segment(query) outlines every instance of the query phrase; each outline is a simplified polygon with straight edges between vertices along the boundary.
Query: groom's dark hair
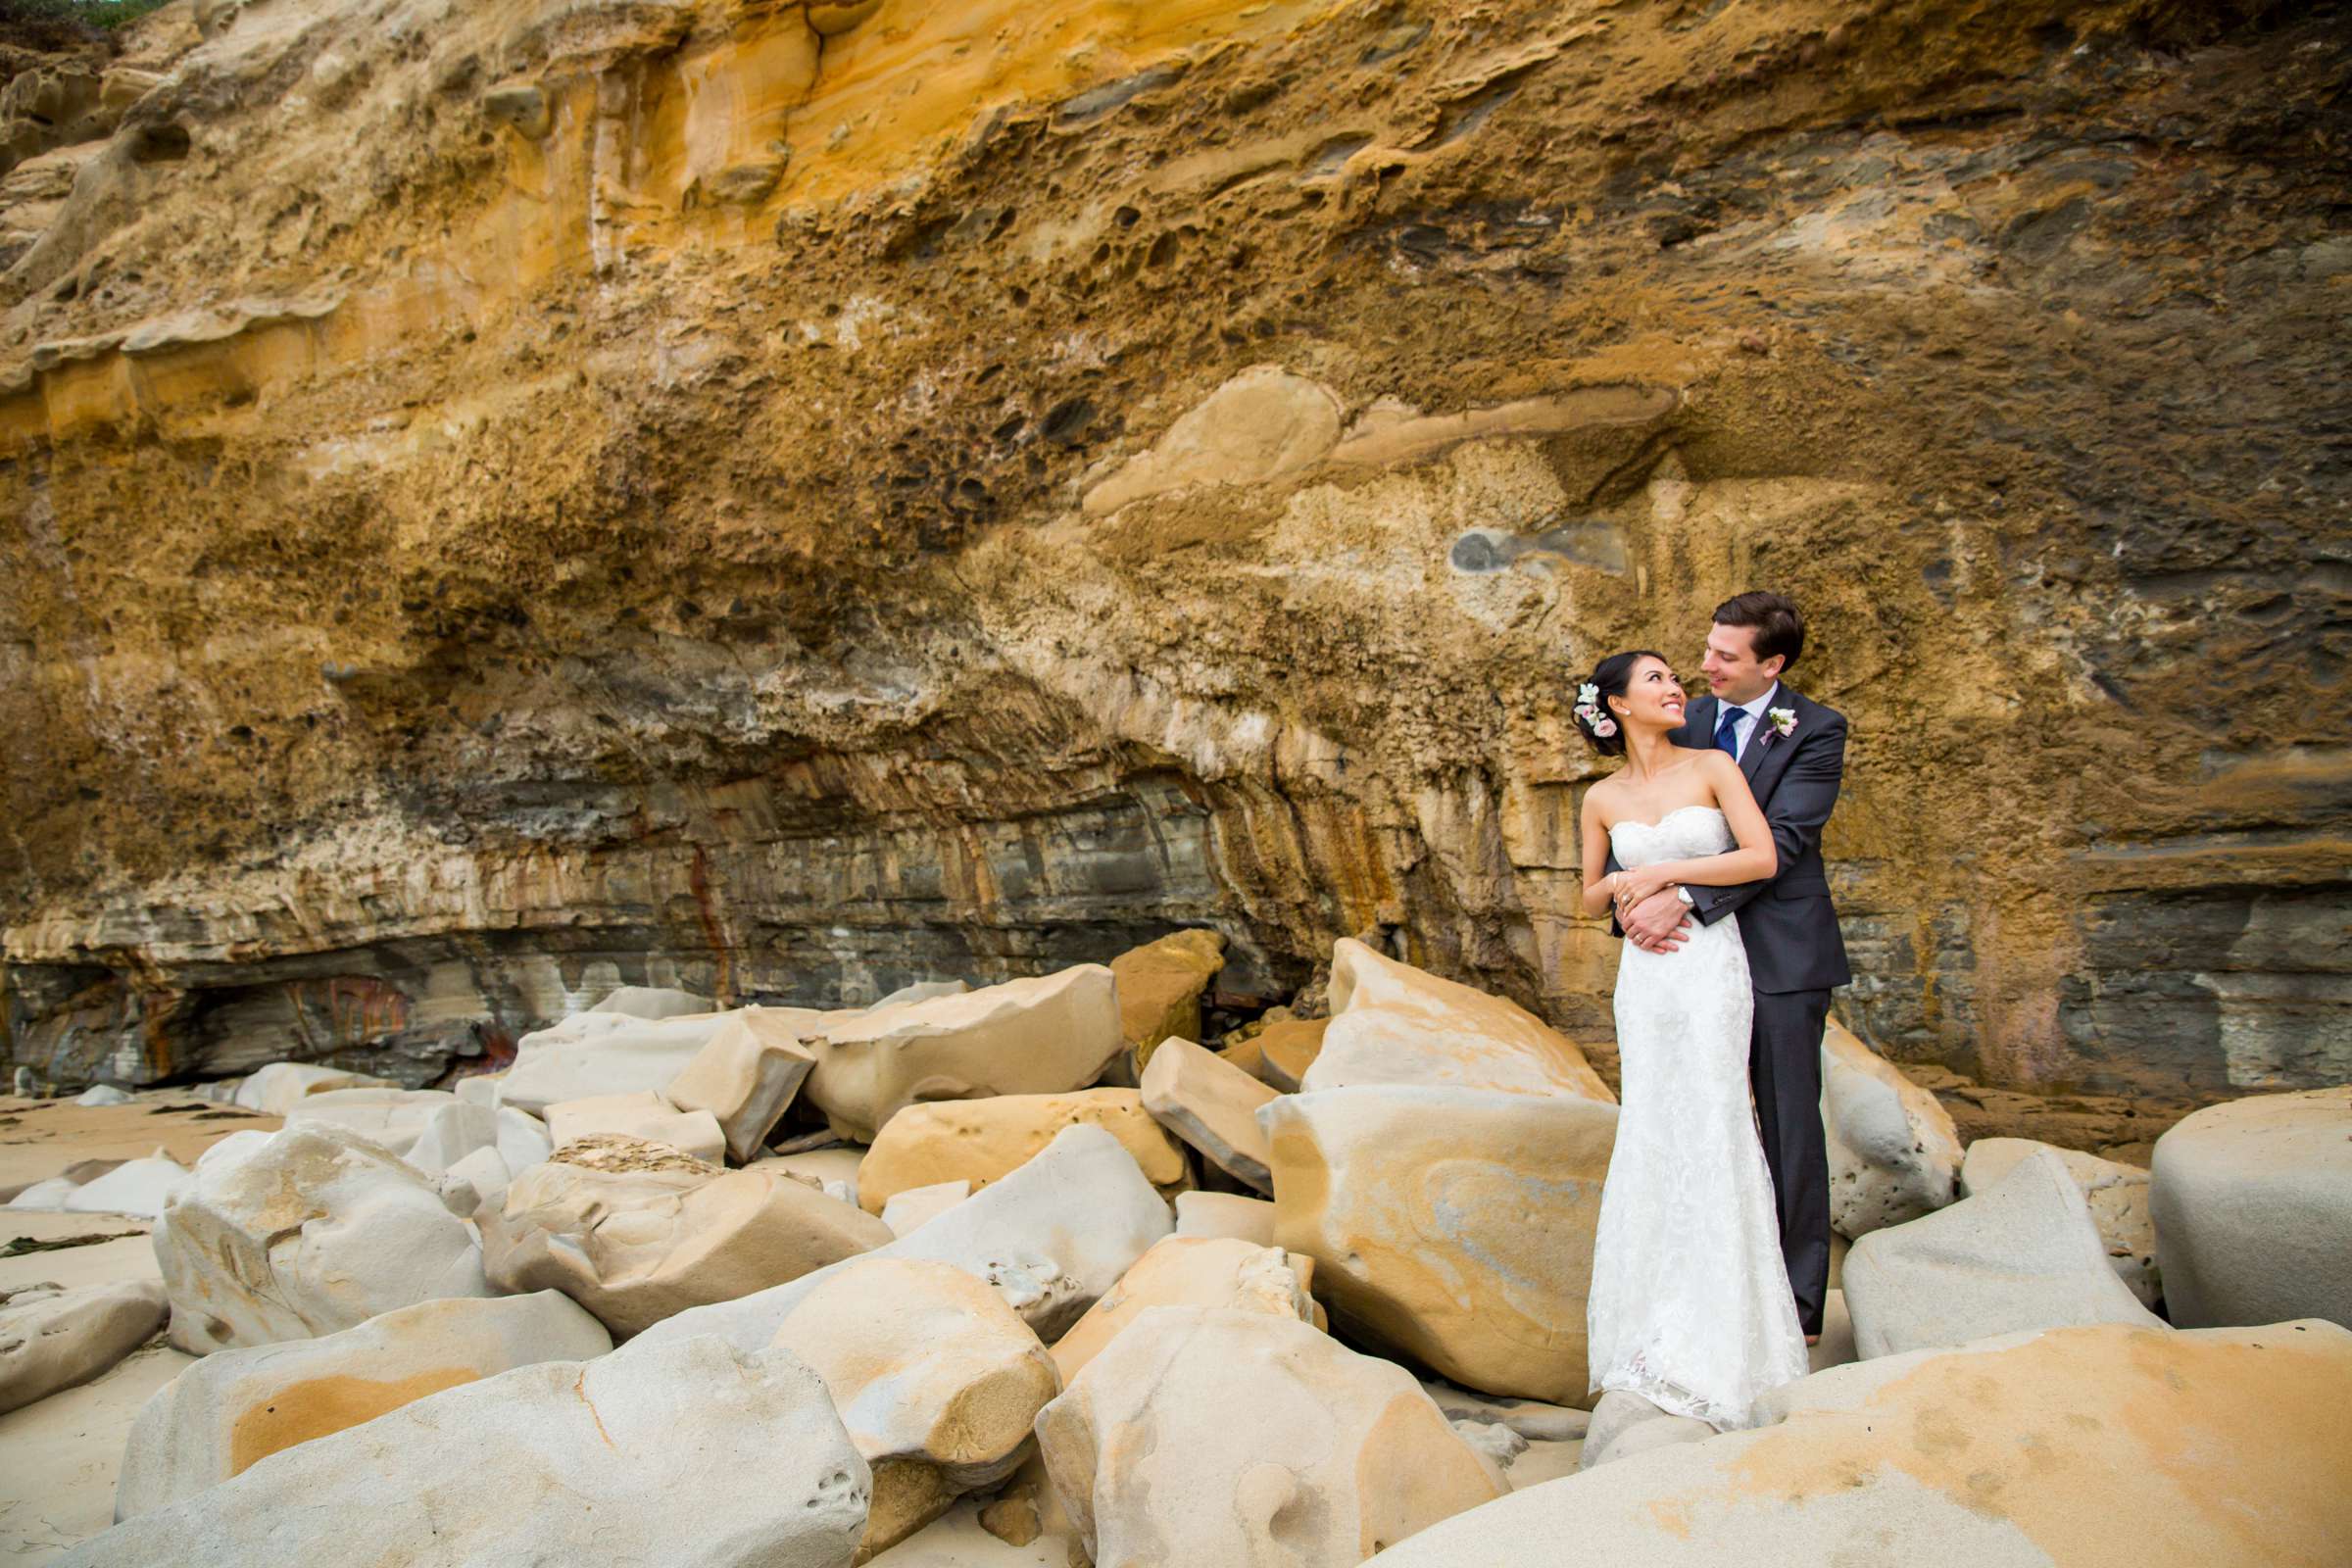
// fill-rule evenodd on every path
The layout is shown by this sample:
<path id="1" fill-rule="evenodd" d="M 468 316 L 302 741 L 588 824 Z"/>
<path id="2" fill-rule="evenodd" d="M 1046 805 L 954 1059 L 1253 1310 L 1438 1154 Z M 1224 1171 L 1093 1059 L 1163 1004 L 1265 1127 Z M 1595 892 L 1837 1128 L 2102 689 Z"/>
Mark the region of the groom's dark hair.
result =
<path id="1" fill-rule="evenodd" d="M 1796 664 L 1804 644 L 1804 623 L 1796 605 L 1785 596 L 1767 591 L 1748 591 L 1726 601 L 1712 613 L 1714 623 L 1750 628 L 1753 653 L 1758 662 L 1778 656 L 1784 660 L 1783 672 Z"/>

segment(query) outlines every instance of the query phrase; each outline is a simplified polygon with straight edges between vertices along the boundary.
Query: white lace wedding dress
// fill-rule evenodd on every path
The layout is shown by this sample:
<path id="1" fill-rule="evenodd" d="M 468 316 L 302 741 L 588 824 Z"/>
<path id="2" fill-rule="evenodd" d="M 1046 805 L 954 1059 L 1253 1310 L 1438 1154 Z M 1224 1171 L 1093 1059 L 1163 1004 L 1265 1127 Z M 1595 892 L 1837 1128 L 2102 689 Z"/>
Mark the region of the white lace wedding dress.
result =
<path id="1" fill-rule="evenodd" d="M 1807 1355 L 1779 1242 L 1773 1187 L 1751 1109 L 1748 1068 L 1753 994 L 1736 913 L 1707 926 L 1692 922 L 1685 946 L 1662 955 L 1624 945 L 1614 1003 L 1622 1081 L 1622 1109 L 1597 1225 L 1589 1309 L 1591 1388 L 1632 1392 L 1672 1413 L 1697 1417 L 1725 1430 L 1752 1425 L 1755 1400 L 1768 1390 L 1807 1374 Z M 1629 867 L 1727 852 L 1736 842 L 1720 809 L 1689 806 L 1652 824 L 1620 821 L 1609 831 L 1619 864 Z"/>

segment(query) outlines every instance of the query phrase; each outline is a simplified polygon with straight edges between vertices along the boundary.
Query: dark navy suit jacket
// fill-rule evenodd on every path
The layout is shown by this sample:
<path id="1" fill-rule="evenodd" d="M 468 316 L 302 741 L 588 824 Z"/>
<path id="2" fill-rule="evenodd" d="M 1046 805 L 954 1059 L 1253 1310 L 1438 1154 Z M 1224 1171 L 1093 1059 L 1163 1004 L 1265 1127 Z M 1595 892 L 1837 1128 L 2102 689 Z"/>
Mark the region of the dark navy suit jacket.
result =
<path id="1" fill-rule="evenodd" d="M 1780 860 L 1774 878 L 1730 887 L 1688 886 L 1697 918 L 1708 925 L 1737 910 L 1754 990 L 1764 994 L 1827 990 L 1850 983 L 1851 976 L 1819 845 L 1840 788 L 1847 725 L 1843 716 L 1784 685 L 1779 686 L 1740 762 L 1770 827 Z M 1711 748 L 1720 703 L 1710 694 L 1689 704 L 1685 724 L 1670 737 L 1681 747 Z M 1796 721 L 1789 736 L 1780 737 L 1769 725 L 1769 708 L 1793 708 Z"/>

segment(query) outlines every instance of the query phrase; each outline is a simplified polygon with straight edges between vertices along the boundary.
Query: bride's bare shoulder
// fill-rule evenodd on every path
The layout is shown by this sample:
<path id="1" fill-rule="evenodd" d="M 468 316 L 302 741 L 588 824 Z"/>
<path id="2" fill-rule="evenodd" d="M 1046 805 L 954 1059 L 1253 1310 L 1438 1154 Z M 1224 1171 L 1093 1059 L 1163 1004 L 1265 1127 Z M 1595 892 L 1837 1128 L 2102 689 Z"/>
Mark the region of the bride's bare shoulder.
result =
<path id="1" fill-rule="evenodd" d="M 1621 773 L 1612 773 L 1589 787 L 1583 799 L 1585 808 L 1597 814 L 1605 826 L 1614 813 L 1618 801 L 1624 790 Z"/>

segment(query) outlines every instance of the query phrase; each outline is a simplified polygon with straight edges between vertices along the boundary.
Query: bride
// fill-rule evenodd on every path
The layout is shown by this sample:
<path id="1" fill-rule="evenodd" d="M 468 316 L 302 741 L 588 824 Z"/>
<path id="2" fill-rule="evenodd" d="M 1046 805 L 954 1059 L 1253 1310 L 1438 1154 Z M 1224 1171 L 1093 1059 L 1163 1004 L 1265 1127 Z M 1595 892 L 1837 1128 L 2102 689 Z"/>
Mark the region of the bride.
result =
<path id="1" fill-rule="evenodd" d="M 1807 1373 L 1807 1355 L 1781 1249 L 1771 1179 L 1751 1111 L 1748 1065 L 1753 994 L 1736 914 L 1692 927 L 1681 948 L 1655 954 L 1625 944 L 1614 997 L 1623 1105 L 1599 1213 L 1588 1311 L 1592 1390 L 1631 1392 L 1672 1414 L 1693 1416 L 1724 1430 L 1752 1425 L 1758 1396 Z M 1678 748 L 1668 736 L 1685 722 L 1685 693 L 1663 656 L 1639 650 L 1611 656 L 1580 689 L 1575 719 L 1595 749 L 1626 763 L 1585 795 L 1581 825 L 1585 912 L 1629 908 L 1669 885 L 1739 885 L 1774 876 L 1778 856 L 1767 824 L 1735 759 L 1725 751 Z M 1622 869 L 1603 872 L 1612 852 Z"/>

